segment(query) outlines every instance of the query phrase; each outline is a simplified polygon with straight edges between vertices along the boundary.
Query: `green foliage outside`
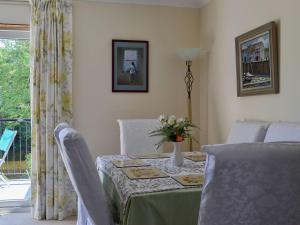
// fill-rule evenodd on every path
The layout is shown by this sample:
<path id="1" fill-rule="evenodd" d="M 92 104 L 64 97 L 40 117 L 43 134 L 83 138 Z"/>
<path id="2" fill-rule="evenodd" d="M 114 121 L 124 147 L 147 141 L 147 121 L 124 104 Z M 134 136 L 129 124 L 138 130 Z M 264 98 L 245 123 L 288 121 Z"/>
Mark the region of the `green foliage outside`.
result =
<path id="1" fill-rule="evenodd" d="M 29 40 L 0 39 L 0 119 L 19 119 L 30 118 L 30 48 L 30 44 Z M 14 141 L 13 146 L 14 151 L 10 150 L 8 156 L 7 170 L 11 170 L 16 169 L 16 165 L 19 165 L 19 160 L 23 161 L 26 160 L 27 166 L 30 170 L 31 159 L 31 155 L 27 155 L 31 150 L 31 142 L 30 121 L 11 121 L 7 122 L 0 122 L 0 135 L 5 128 L 13 129 L 18 131 L 17 135 Z"/>
<path id="2" fill-rule="evenodd" d="M 0 118 L 30 118 L 30 93 L 29 84 L 30 86 L 29 77 L 30 71 L 29 62 L 30 58 L 29 45 L 29 40 L 20 40 L 4 39 L 0 39 Z"/>
<path id="3" fill-rule="evenodd" d="M 29 153 L 25 156 L 26 159 L 26 163 L 28 171 L 30 174 L 32 163 L 32 155 L 33 154 Z"/>

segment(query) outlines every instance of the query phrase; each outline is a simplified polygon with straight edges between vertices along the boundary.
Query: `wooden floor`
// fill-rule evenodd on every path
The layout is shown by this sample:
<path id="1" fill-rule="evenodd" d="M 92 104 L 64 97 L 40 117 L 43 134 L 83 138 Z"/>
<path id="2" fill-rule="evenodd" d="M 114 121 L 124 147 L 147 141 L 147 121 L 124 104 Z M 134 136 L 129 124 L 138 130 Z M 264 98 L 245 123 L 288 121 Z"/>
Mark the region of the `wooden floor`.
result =
<path id="1" fill-rule="evenodd" d="M 63 221 L 41 221 L 33 220 L 30 213 L 11 213 L 13 214 L 1 215 L 0 216 L 0 225 L 76 225 L 76 218 L 70 218 Z"/>

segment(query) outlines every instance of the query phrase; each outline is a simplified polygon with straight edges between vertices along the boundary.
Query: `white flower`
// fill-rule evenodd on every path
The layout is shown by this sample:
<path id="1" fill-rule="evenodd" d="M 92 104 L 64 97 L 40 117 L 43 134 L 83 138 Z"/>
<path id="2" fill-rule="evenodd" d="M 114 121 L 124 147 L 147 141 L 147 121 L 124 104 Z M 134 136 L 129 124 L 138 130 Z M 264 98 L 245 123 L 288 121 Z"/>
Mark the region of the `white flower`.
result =
<path id="1" fill-rule="evenodd" d="M 186 127 L 184 128 L 185 132 L 186 132 L 190 134 L 192 133 L 193 129 L 192 127 Z"/>
<path id="2" fill-rule="evenodd" d="M 174 125 L 176 122 L 176 117 L 173 115 L 171 115 L 168 120 L 168 124 L 170 125 Z"/>
<path id="3" fill-rule="evenodd" d="M 165 120 L 166 120 L 166 116 L 162 114 L 162 115 L 159 116 L 159 121 L 162 122 Z"/>
<path id="4" fill-rule="evenodd" d="M 178 120 L 177 118 L 177 123 L 181 123 L 185 121 L 185 119 L 183 118 L 179 118 Z"/>

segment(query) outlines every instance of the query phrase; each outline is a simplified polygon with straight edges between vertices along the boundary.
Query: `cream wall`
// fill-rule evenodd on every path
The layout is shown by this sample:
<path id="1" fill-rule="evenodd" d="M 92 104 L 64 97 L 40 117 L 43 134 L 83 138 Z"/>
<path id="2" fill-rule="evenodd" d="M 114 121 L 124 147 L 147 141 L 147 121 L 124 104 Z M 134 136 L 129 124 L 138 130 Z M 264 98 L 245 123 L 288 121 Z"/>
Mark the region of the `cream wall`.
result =
<path id="1" fill-rule="evenodd" d="M 120 118 L 155 118 L 162 113 L 186 116 L 186 94 L 183 79 L 185 71 L 185 63 L 177 58 L 175 53 L 177 48 L 184 47 L 198 47 L 200 38 L 199 31 L 199 10 L 169 7 L 97 3 L 75 1 L 73 5 L 74 64 L 73 69 L 74 126 L 81 131 L 86 138 L 94 156 L 101 154 L 108 154 L 119 153 L 119 130 L 116 120 Z M 112 39 L 125 39 L 148 40 L 150 44 L 149 53 L 149 93 L 111 93 L 111 43 Z M 193 91 L 193 106 L 194 122 L 199 125 L 199 63 L 195 62 L 192 69 L 196 78 Z"/>
<path id="2" fill-rule="evenodd" d="M 186 96 L 183 78 L 185 70 L 183 62 L 176 58 L 175 52 L 178 47 L 204 47 L 210 52 L 195 63 L 192 68 L 196 79 L 193 91 L 194 120 L 200 127 L 200 143 L 221 143 L 225 141 L 231 125 L 235 120 L 245 118 L 265 120 L 279 120 L 300 121 L 300 91 L 298 87 L 300 80 L 298 72 L 300 45 L 300 32 L 297 28 L 299 17 L 300 0 L 286 0 L 283 5 L 282 0 L 211 0 L 210 4 L 200 10 L 169 7 L 96 3 L 74 1 L 73 11 L 74 57 L 73 85 L 74 99 L 74 124 L 86 137 L 94 155 L 119 153 L 119 134 L 116 118 L 153 118 L 162 113 L 174 113 L 180 116 L 186 114 L 185 100 Z M 280 94 L 245 97 L 240 98 L 236 97 L 236 82 L 234 37 L 273 20 L 277 22 L 279 30 L 280 68 Z M 129 39 L 139 39 L 150 40 L 149 94 L 117 93 L 111 93 L 111 42 L 112 38 Z M 0 22 L 7 23 L 29 23 L 29 5 L 11 5 L 0 3 Z"/>
<path id="3" fill-rule="evenodd" d="M 209 48 L 209 53 L 207 60 L 207 64 L 202 67 L 201 74 L 201 81 L 205 82 L 207 79 L 207 89 L 203 89 L 201 95 L 204 101 L 201 101 L 201 107 L 207 103 L 208 111 L 201 114 L 202 122 L 207 117 L 208 125 L 207 133 L 209 143 L 221 143 L 225 141 L 229 131 L 230 127 L 235 120 L 246 118 L 264 120 L 277 120 L 300 121 L 300 100 L 299 102 L 300 90 L 299 86 L 300 80 L 299 72 L 300 32 L 299 28 L 300 14 L 299 12 L 300 4 L 299 0 L 221 0 L 212 0 L 211 3 L 200 11 L 200 45 Z M 235 37 L 270 21 L 276 21 L 278 25 L 279 40 L 280 78 L 280 94 L 274 95 L 264 95 L 248 97 L 237 97 L 236 90 L 235 47 Z"/>

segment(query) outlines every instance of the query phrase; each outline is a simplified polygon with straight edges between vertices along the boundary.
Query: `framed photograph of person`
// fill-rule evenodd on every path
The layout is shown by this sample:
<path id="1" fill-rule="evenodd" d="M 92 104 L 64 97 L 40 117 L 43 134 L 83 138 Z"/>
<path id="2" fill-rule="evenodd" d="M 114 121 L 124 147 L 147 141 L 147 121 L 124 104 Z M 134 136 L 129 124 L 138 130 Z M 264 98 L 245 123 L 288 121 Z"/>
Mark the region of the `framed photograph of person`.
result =
<path id="1" fill-rule="evenodd" d="M 276 26 L 275 22 L 271 22 L 235 38 L 236 46 L 236 58 L 237 80 L 237 96 L 244 96 L 264 94 L 279 93 L 279 83 L 278 60 L 278 52 Z"/>
<path id="2" fill-rule="evenodd" d="M 112 92 L 148 92 L 148 65 L 149 45 L 149 41 L 123 40 L 112 40 Z"/>

